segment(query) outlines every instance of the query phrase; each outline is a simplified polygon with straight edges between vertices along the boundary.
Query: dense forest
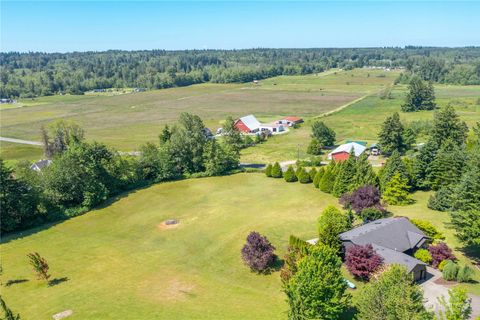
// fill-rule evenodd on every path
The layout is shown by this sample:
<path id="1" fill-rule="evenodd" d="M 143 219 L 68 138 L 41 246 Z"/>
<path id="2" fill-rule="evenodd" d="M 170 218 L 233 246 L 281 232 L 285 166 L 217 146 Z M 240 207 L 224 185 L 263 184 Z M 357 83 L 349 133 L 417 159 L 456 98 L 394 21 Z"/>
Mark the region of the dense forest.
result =
<path id="1" fill-rule="evenodd" d="M 426 80 L 434 82 L 468 85 L 480 84 L 480 47 L 448 48 L 420 47 L 406 47 L 404 48 L 368 48 L 282 49 L 210 50 L 167 51 L 163 50 L 54 53 L 42 53 L 38 52 L 20 53 L 16 52 L 0 53 L 1 68 L 0 77 L 0 98 L 31 97 L 65 93 L 74 94 L 82 94 L 87 91 L 97 89 L 133 87 L 151 89 L 156 89 L 188 85 L 205 82 L 223 83 L 244 82 L 280 75 L 298 75 L 319 72 L 332 68 L 348 69 L 369 66 L 395 68 L 402 67 L 405 71 L 399 81 L 407 81 L 413 73 Z"/>

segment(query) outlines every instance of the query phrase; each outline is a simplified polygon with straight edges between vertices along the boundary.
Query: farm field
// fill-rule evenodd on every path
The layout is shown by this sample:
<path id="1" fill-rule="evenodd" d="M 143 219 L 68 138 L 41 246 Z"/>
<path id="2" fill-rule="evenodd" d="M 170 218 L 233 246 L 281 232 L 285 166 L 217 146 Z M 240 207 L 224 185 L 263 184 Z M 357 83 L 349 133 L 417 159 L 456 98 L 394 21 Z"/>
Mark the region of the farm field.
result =
<path id="1" fill-rule="evenodd" d="M 185 87 L 111 96 L 105 94 L 77 96 L 54 96 L 18 101 L 21 107 L 0 109 L 1 121 L 1 136 L 38 141 L 40 140 L 39 132 L 41 125 L 62 118 L 76 121 L 85 129 L 87 138 L 103 142 L 122 151 L 134 151 L 144 142 L 157 140 L 157 136 L 164 124 L 175 122 L 181 112 L 188 112 L 200 115 L 207 126 L 215 131 L 227 116 L 238 117 L 252 113 L 264 121 L 270 121 L 282 116 L 295 115 L 306 117 L 316 116 L 335 109 L 363 96 L 377 92 L 394 81 L 398 71 L 390 71 L 358 69 L 350 71 L 330 70 L 324 73 L 301 76 L 282 76 L 260 81 L 258 85 L 252 83 L 244 84 L 215 84 L 209 83 Z M 5 152 L 2 147 L 2 157 L 9 159 L 14 152 Z"/>
<path id="2" fill-rule="evenodd" d="M 335 130 L 338 143 L 347 140 L 361 140 L 371 142 L 376 142 L 380 127 L 385 118 L 395 112 L 399 112 L 402 120 L 406 123 L 421 120 L 432 120 L 434 111 L 424 111 L 407 113 L 401 112 L 401 107 L 408 86 L 398 85 L 392 89 L 392 99 L 382 99 L 376 94 L 370 95 L 337 112 L 321 118 L 328 126 Z M 242 162 L 257 162 L 264 163 L 296 159 L 299 154 L 301 159 L 308 157 L 306 150 L 310 141 L 310 126 L 315 118 L 308 118 L 305 124 L 299 129 L 293 130 L 288 134 L 271 138 L 265 143 L 242 151 Z M 450 104 L 454 106 L 461 119 L 470 127 L 480 120 L 480 106 L 478 102 L 480 95 L 480 86 L 455 86 L 435 85 L 437 106 L 441 107 Z"/>
<path id="3" fill-rule="evenodd" d="M 267 236 L 276 248 L 280 258 L 284 254 L 290 233 L 307 240 L 316 236 L 316 220 L 323 209 L 329 204 L 338 205 L 337 199 L 316 189 L 310 184 L 286 183 L 281 179 L 266 178 L 263 174 L 245 173 L 230 176 L 187 180 L 160 184 L 124 195 L 104 207 L 56 225 L 3 239 L 1 247 L 4 285 L 9 280 L 29 280 L 2 287 L 2 294 L 11 308 L 27 319 L 49 319 L 55 313 L 70 309 L 74 312 L 72 319 L 134 319 L 145 318 L 168 319 L 284 319 L 287 309 L 278 271 L 268 275 L 258 275 L 251 272 L 241 262 L 240 251 L 248 232 L 255 230 Z M 447 241 L 455 246 L 456 254 L 460 256 L 458 244 L 447 226 L 448 214 L 426 209 L 427 193 L 414 193 L 416 204 L 404 207 L 389 207 L 394 214 L 430 220 L 447 236 Z M 25 255 L 36 250 L 48 260 L 53 278 L 61 279 L 57 285 L 48 287 L 34 279 Z M 160 225 L 165 219 L 178 218 L 180 223 L 177 228 L 166 229 Z M 479 283 L 467 286 L 470 292 L 480 294 Z M 41 298 L 43 303 L 30 303 Z M 475 278 L 480 280 L 478 269 Z"/>

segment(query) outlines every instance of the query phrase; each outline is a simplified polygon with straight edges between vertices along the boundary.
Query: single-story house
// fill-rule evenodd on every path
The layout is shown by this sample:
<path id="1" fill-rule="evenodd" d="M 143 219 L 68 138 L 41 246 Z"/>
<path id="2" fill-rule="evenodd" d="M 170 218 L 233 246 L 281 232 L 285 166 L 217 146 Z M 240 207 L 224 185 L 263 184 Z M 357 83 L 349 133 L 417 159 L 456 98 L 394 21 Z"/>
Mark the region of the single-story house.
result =
<path id="1" fill-rule="evenodd" d="M 405 217 L 393 217 L 376 220 L 340 234 L 339 237 L 342 243 L 343 249 L 346 250 L 350 247 L 356 245 L 364 245 L 371 244 L 375 251 L 382 257 L 385 264 L 399 264 L 405 266 L 408 272 L 413 274 L 415 280 L 426 279 L 426 264 L 412 256 L 416 250 L 423 247 L 429 239 L 426 235 Z"/>
<path id="2" fill-rule="evenodd" d="M 345 143 L 349 143 L 353 142 L 364 146 L 366 147 L 367 146 L 367 142 L 365 141 L 348 140 L 347 140 Z"/>
<path id="3" fill-rule="evenodd" d="M 353 149 L 355 156 L 358 157 L 366 150 L 366 147 L 358 143 L 354 142 L 349 142 L 351 143 L 346 143 L 341 145 L 328 154 L 328 159 L 331 160 L 335 160 L 336 162 L 343 161 L 347 160 L 349 158 L 351 150 Z"/>
<path id="4" fill-rule="evenodd" d="M 52 161 L 47 159 L 42 159 L 37 161 L 30 166 L 30 169 L 33 170 L 40 172 L 43 169 L 51 165 Z"/>
<path id="5" fill-rule="evenodd" d="M 303 123 L 304 121 L 303 119 L 298 117 L 292 116 L 288 116 L 284 118 L 277 121 L 278 124 L 285 124 L 289 126 L 294 126 L 292 125 Z"/>
<path id="6" fill-rule="evenodd" d="M 249 115 L 240 118 L 236 120 L 234 124 L 237 129 L 241 132 L 248 134 L 254 133 L 258 133 L 262 131 L 268 131 L 271 133 L 277 133 L 285 131 L 285 128 L 283 124 L 277 123 L 267 124 L 263 124 L 258 121 L 254 115 Z"/>

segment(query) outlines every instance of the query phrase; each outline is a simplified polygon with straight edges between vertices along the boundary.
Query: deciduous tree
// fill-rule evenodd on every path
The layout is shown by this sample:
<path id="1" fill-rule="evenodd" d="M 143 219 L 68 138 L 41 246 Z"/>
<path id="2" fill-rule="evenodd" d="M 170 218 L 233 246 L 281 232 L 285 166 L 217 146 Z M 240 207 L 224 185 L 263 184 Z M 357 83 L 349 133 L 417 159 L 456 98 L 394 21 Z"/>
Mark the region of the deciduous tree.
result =
<path id="1" fill-rule="evenodd" d="M 383 262 L 383 258 L 375 252 L 371 244 L 364 245 L 366 246 L 358 245 L 353 245 L 348 248 L 346 252 L 346 256 L 345 261 L 347 268 L 351 274 L 360 279 L 365 280 L 369 280 L 371 275 L 378 270 L 381 266 Z"/>
<path id="2" fill-rule="evenodd" d="M 257 232 L 253 231 L 247 237 L 247 241 L 241 251 L 243 260 L 252 270 L 260 273 L 265 272 L 271 267 L 275 260 L 276 256 L 274 252 L 275 248 L 268 240 L 266 237 Z"/>

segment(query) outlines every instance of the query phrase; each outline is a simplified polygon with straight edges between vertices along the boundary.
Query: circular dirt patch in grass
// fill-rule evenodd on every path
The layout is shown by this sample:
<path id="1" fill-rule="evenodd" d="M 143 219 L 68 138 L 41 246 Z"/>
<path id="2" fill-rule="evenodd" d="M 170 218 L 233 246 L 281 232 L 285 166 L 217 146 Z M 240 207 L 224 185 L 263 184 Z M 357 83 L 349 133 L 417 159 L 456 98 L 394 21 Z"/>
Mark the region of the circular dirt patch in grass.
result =
<path id="1" fill-rule="evenodd" d="M 162 230 L 166 230 L 175 228 L 179 226 L 179 221 L 175 219 L 169 219 L 167 220 L 166 220 L 160 224 L 159 223 L 158 228 Z"/>

